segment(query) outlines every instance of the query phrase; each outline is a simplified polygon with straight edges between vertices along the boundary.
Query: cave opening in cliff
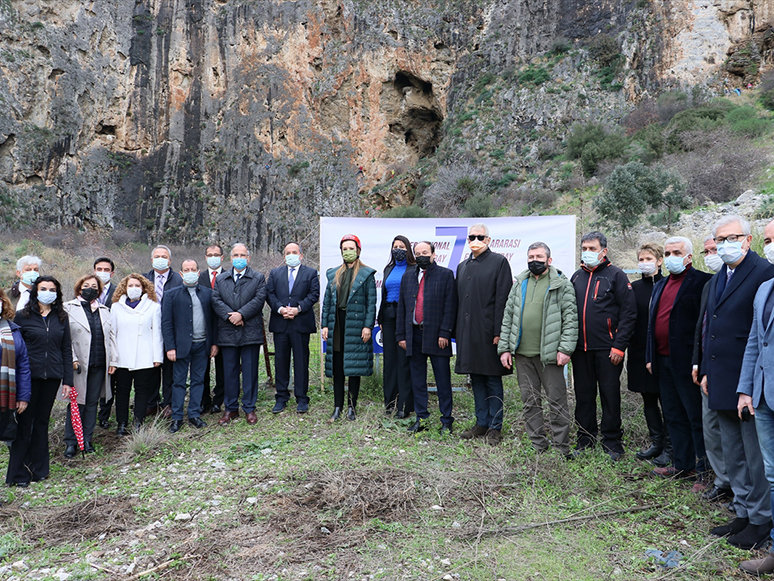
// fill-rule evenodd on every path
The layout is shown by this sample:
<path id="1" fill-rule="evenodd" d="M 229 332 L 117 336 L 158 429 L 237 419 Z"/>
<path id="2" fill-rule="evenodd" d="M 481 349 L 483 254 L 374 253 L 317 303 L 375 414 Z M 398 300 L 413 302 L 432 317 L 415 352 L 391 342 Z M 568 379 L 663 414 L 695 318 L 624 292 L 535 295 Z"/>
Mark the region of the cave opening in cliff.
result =
<path id="1" fill-rule="evenodd" d="M 430 156 L 434 154 L 440 141 L 440 129 L 443 119 L 440 107 L 434 95 L 432 83 L 425 81 L 406 71 L 397 71 L 392 83 L 400 103 L 396 110 L 400 112 L 390 124 L 389 128 L 391 133 L 397 137 L 402 139 L 405 145 L 413 152 L 412 157 L 420 159 Z"/>
<path id="2" fill-rule="evenodd" d="M 406 89 L 415 89 L 420 91 L 427 96 L 433 96 L 433 91 L 432 84 L 421 79 L 405 71 L 397 71 L 393 84 L 397 91 L 402 95 L 406 95 Z"/>

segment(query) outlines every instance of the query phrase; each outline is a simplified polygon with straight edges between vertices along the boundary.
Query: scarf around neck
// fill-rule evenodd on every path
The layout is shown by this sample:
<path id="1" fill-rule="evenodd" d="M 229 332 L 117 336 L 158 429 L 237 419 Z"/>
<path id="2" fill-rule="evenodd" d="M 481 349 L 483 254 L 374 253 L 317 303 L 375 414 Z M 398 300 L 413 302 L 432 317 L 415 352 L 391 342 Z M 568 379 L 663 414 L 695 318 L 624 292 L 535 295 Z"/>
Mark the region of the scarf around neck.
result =
<path id="1" fill-rule="evenodd" d="M 0 412 L 16 409 L 16 375 L 15 368 L 16 364 L 15 345 L 11 328 L 9 322 L 4 319 L 0 319 L 0 347 L 2 354 L 0 357 Z"/>

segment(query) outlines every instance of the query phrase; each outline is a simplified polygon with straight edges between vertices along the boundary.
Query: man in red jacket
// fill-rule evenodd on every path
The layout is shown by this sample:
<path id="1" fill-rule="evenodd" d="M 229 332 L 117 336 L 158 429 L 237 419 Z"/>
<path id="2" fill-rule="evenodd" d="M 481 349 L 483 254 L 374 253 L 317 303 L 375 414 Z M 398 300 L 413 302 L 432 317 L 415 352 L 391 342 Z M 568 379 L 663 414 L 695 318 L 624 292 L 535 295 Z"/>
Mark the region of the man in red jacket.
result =
<path id="1" fill-rule="evenodd" d="M 632 288 L 624 272 L 611 264 L 607 257 L 607 238 L 600 232 L 594 231 L 584 235 L 581 240 L 582 259 L 580 268 L 573 274 L 571 281 L 575 287 L 579 318 L 579 332 L 577 348 L 572 356 L 574 385 L 576 397 L 575 419 L 578 425 L 577 451 L 581 451 L 595 446 L 598 430 L 596 412 L 597 384 L 602 406 L 602 418 L 600 426 L 603 447 L 613 461 L 619 460 L 625 451 L 622 446 L 620 379 L 624 354 L 634 329 L 636 314 L 636 304 Z"/>

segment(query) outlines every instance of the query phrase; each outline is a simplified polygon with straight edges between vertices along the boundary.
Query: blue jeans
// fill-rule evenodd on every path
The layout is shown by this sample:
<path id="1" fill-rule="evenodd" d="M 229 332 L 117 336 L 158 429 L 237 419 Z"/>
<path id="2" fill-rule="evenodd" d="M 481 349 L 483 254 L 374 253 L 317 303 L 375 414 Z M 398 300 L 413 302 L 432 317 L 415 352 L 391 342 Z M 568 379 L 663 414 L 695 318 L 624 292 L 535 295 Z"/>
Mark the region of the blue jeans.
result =
<path id="1" fill-rule="evenodd" d="M 476 419 L 477 425 L 483 427 L 495 430 L 501 430 L 503 419 L 503 403 L 504 393 L 502 380 L 502 376 L 493 376 L 474 374 L 470 374 L 472 390 L 473 390 Z"/>
<path id="2" fill-rule="evenodd" d="M 767 404 L 762 393 L 761 393 L 761 399 L 758 406 L 755 410 L 755 419 L 766 478 L 770 487 L 770 495 L 772 506 L 774 506 L 774 412 Z M 771 534 L 772 539 L 774 539 L 774 529 L 772 529 Z"/>
<path id="3" fill-rule="evenodd" d="M 201 400 L 204 388 L 204 375 L 209 357 L 206 341 L 192 343 L 189 353 L 185 358 L 179 358 L 173 362 L 173 382 L 171 398 L 171 405 L 172 411 L 171 420 L 182 420 L 186 391 L 186 385 L 190 368 L 190 395 L 188 409 L 188 418 L 195 418 L 200 416 L 201 410 Z"/>

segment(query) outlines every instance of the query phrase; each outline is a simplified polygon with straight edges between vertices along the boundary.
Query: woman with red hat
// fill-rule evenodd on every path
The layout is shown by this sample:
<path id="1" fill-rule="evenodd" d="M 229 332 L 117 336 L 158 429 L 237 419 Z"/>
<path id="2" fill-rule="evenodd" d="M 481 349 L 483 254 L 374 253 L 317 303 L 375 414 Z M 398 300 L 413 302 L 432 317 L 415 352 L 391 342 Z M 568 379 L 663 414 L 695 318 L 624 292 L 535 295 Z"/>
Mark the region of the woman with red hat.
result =
<path id="1" fill-rule="evenodd" d="M 361 244 L 359 238 L 352 234 L 343 236 L 340 242 L 343 263 L 340 267 L 329 269 L 326 274 L 328 280 L 322 310 L 322 338 L 327 341 L 325 369 L 327 377 L 332 377 L 334 385 L 334 410 L 330 420 L 334 421 L 340 417 L 344 403 L 344 388 L 345 378 L 349 378 L 347 419 L 356 420 L 355 410 L 360 386 L 360 377 L 373 375 L 373 355 L 372 334 L 376 313 L 376 301 L 375 270 L 360 262 Z"/>

